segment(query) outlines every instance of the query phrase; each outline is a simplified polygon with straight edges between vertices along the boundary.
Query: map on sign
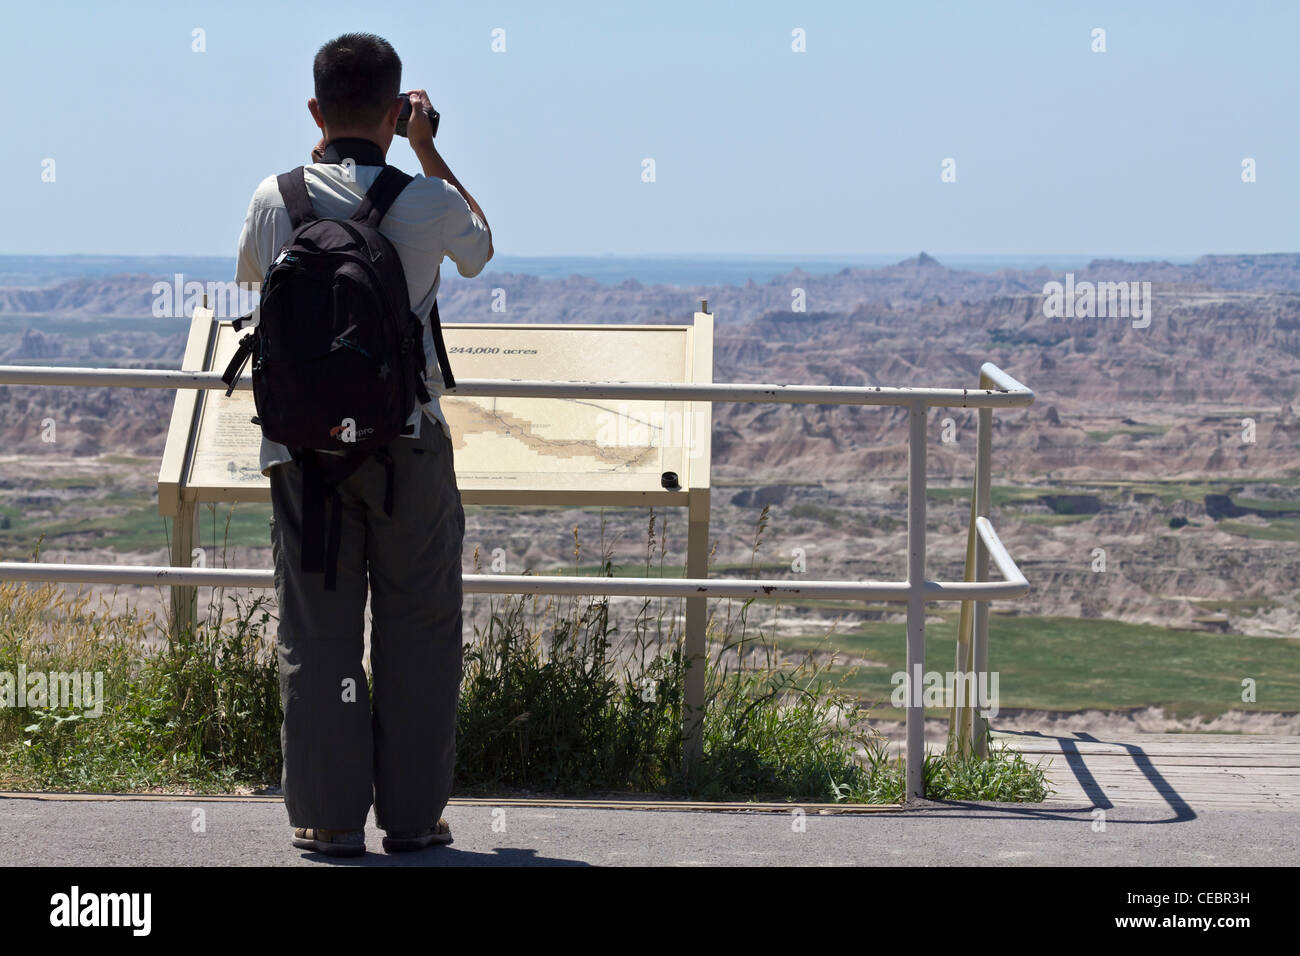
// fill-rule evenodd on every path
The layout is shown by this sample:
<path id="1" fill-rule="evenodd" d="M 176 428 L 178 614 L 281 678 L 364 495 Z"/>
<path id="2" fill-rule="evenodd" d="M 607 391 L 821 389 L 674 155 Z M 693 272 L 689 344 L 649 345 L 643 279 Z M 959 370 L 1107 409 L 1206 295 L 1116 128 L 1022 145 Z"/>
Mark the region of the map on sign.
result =
<path id="1" fill-rule="evenodd" d="M 454 446 L 490 469 L 482 472 L 462 471 L 463 476 L 487 479 L 531 475 L 541 472 L 572 473 L 576 472 L 661 474 L 668 450 L 661 445 L 668 428 L 661 423 L 668 418 L 662 405 L 643 402 L 619 404 L 597 400 L 558 399 L 556 408 L 538 408 L 537 400 L 502 398 L 445 398 L 440 399 L 453 431 Z M 634 422 L 637 434 L 620 443 L 611 424 L 622 414 Z M 606 430 L 612 437 L 608 440 L 597 437 Z"/>
<path id="2" fill-rule="evenodd" d="M 711 416 L 710 403 L 576 398 L 442 397 L 439 402 L 452 431 L 456 473 L 463 501 L 474 504 L 553 503 L 629 504 L 670 502 L 692 488 L 708 488 Z M 488 378 L 526 381 L 704 383 L 712 382 L 712 316 L 698 312 L 692 326 L 445 324 L 443 329 L 453 371 L 458 380 Z M 161 509 L 180 501 L 263 501 L 269 499 L 269 483 L 259 470 L 261 433 L 251 420 L 256 411 L 251 391 L 212 391 L 178 397 L 159 483 Z M 234 353 L 239 335 L 228 323 L 212 321 L 210 311 L 197 310 L 185 366 L 221 371 Z M 664 489 L 661 480 L 666 471 L 677 474 L 679 488 Z M 426 419 L 422 428 L 438 427 Z"/>
<path id="3" fill-rule="evenodd" d="M 452 431 L 458 477 L 462 490 L 505 492 L 516 486 L 538 491 L 581 489 L 591 492 L 660 491 L 663 472 L 675 472 L 682 487 L 688 487 L 692 463 L 697 466 L 709 428 L 709 406 L 705 403 L 573 398 L 557 399 L 443 396 L 440 402 Z M 458 378 L 495 378 L 529 380 L 690 382 L 695 328 L 686 326 L 542 326 L 464 325 L 446 327 L 446 338 L 453 371 Z"/>

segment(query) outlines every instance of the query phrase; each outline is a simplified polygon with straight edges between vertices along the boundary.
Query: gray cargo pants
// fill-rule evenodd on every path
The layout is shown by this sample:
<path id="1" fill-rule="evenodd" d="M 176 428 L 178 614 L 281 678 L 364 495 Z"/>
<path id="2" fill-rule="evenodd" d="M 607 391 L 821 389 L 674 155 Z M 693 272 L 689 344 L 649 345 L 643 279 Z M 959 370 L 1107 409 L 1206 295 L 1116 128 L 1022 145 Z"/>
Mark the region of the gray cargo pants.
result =
<path id="1" fill-rule="evenodd" d="M 302 514 L 300 466 L 293 462 L 271 468 L 273 574 L 280 612 L 277 641 L 282 703 L 283 792 L 291 826 L 347 830 L 363 829 L 373 801 L 378 827 L 392 832 L 424 830 L 436 824 L 450 796 L 455 759 L 455 726 L 462 669 L 462 547 L 465 517 L 453 468 L 452 444 L 439 424 L 425 418 L 419 439 L 399 438 L 388 447 L 394 462 L 393 517 L 384 515 L 385 469 L 378 459 L 369 459 L 339 486 L 343 505 L 336 591 L 326 591 L 323 574 L 300 571 Z M 370 590 L 372 696 L 362 665 L 367 584 Z"/>

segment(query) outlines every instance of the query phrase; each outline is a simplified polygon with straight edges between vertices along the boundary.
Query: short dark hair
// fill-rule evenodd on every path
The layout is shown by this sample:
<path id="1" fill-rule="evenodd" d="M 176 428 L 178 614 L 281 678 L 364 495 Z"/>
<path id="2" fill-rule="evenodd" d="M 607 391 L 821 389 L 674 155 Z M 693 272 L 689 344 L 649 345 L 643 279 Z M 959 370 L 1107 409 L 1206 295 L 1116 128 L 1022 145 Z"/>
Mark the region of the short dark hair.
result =
<path id="1" fill-rule="evenodd" d="M 379 123 L 400 92 L 401 62 L 393 47 L 383 38 L 368 33 L 349 33 L 325 43 L 316 54 L 313 66 L 315 94 L 322 116 L 327 124 L 338 127 L 368 127 Z"/>

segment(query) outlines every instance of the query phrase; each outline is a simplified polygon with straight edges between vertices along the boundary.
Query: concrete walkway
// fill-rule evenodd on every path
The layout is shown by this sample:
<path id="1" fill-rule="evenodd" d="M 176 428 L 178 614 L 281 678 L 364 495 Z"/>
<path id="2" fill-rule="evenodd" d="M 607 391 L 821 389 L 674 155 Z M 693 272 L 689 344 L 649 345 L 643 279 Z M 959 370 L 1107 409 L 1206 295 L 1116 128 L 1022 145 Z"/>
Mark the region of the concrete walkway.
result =
<path id="1" fill-rule="evenodd" d="M 1184 818 L 1215 809 L 1300 811 L 1300 736 L 1205 734 L 1147 734 L 1120 740 L 1103 740 L 1086 733 L 1058 736 L 1024 733 L 994 733 L 994 739 L 1024 753 L 1032 762 L 1049 761 L 1048 780 L 1057 792 L 1052 799 L 1101 807 L 1166 807 Z"/>
<path id="2" fill-rule="evenodd" d="M 339 865 L 343 866 L 608 865 L 1241 865 L 1300 864 L 1299 738 L 1156 734 L 1123 742 L 1027 735 L 1000 735 L 1031 756 L 1053 758 L 1050 780 L 1059 792 L 1042 805 L 924 803 L 907 809 L 836 812 L 839 808 L 693 809 L 666 803 L 651 809 L 606 802 L 453 800 L 446 813 L 456 839 L 453 846 L 393 857 L 383 854 L 372 819 L 365 858 L 337 861 L 291 848 L 285 808 L 278 798 L 140 798 L 0 794 L 0 862 L 10 865 Z"/>

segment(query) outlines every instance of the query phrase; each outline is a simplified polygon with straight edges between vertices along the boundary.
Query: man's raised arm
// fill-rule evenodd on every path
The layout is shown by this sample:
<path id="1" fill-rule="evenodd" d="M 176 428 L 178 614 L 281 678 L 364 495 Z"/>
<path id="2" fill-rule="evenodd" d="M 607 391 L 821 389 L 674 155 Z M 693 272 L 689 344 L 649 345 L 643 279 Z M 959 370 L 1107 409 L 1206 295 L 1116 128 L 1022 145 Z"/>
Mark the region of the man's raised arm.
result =
<path id="1" fill-rule="evenodd" d="M 425 176 L 442 179 L 454 187 L 465 200 L 471 211 L 482 221 L 488 232 L 488 260 L 493 256 L 493 250 L 490 226 L 480 206 L 452 172 L 435 147 L 432 127 L 425 112 L 432 105 L 425 90 L 415 90 L 410 93 L 412 109 L 407 128 L 408 139 L 421 164 Z"/>

